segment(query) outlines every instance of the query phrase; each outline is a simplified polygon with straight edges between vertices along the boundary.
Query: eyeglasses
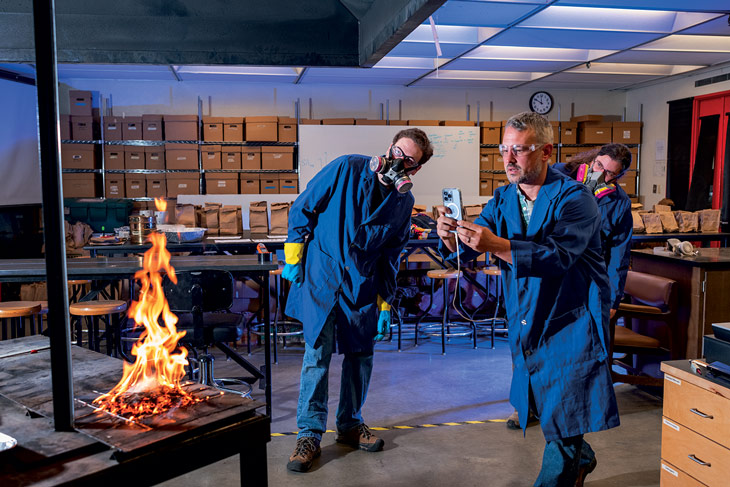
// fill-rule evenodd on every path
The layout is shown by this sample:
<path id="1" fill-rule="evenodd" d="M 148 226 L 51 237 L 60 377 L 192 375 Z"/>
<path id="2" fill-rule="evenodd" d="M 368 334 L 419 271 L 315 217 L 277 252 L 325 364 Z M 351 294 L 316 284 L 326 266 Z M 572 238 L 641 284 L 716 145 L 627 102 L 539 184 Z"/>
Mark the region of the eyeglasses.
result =
<path id="1" fill-rule="evenodd" d="M 597 159 L 594 160 L 594 164 L 598 169 L 599 171 L 604 172 L 604 173 L 608 178 L 609 179 L 616 179 L 620 177 L 623 173 L 623 169 L 617 172 L 611 171 L 605 168 L 601 162 Z"/>
<path id="2" fill-rule="evenodd" d="M 411 169 L 415 168 L 419 166 L 418 162 L 412 157 L 405 154 L 402 149 L 394 145 L 391 150 L 393 157 L 404 160 L 404 164 L 407 169 Z"/>
<path id="3" fill-rule="evenodd" d="M 539 148 L 541 148 L 546 144 L 530 144 L 532 145 L 515 144 L 513 145 L 499 144 L 498 149 L 503 157 L 507 157 L 511 150 L 513 154 L 517 158 L 525 157 Z"/>

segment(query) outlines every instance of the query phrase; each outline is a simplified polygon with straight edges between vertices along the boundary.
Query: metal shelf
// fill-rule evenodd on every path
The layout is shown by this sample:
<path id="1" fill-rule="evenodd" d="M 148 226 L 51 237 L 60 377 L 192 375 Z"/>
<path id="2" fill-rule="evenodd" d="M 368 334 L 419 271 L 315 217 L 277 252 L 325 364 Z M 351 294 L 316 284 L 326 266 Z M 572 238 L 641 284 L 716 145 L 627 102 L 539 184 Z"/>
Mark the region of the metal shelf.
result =
<path id="1" fill-rule="evenodd" d="M 198 173 L 201 172 L 197 169 L 189 169 L 185 170 L 181 169 L 152 170 L 144 169 L 136 169 L 114 170 L 108 170 L 108 169 L 103 172 L 107 173 L 126 174 L 124 173 L 136 174 L 148 174 L 171 173 Z"/>
<path id="2" fill-rule="evenodd" d="M 66 169 L 62 169 L 62 173 L 90 173 L 101 174 L 103 171 L 100 169 L 73 169 L 70 168 Z"/>
<path id="3" fill-rule="evenodd" d="M 221 141 L 217 142 L 213 141 L 200 141 L 199 145 L 210 145 L 233 146 L 288 146 L 296 146 L 298 142 L 273 142 L 261 141 L 259 142 L 255 141 L 225 142 Z"/>
<path id="4" fill-rule="evenodd" d="M 296 174 L 298 170 L 248 170 L 240 169 L 242 170 L 220 169 L 210 169 L 206 170 L 202 170 L 201 173 L 291 173 Z"/>
<path id="5" fill-rule="evenodd" d="M 160 141 L 146 140 L 62 140 L 61 142 L 65 144 L 107 145 L 112 146 L 126 145 L 131 146 L 163 146 L 166 144 L 180 144 L 201 145 L 244 146 L 256 147 L 261 146 L 297 146 L 298 142 L 269 142 L 263 141 L 259 142 L 255 141 L 229 142 L 225 142 L 221 141 L 217 142 L 192 140 L 164 140 Z"/>

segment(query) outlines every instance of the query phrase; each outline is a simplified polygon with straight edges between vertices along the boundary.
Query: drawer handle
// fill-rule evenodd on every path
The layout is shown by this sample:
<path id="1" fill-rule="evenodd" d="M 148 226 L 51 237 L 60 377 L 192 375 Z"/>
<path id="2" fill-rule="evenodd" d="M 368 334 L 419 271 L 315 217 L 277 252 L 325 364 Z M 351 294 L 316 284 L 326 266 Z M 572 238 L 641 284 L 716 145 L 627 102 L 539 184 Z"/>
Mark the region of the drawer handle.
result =
<path id="1" fill-rule="evenodd" d="M 713 416 L 711 415 L 706 414 L 700 411 L 695 408 L 693 408 L 689 410 L 691 411 L 691 412 L 703 418 L 708 419 L 713 419 Z"/>
<path id="2" fill-rule="evenodd" d="M 697 458 L 694 454 L 690 454 L 689 456 L 688 454 L 688 458 L 697 463 L 703 466 L 711 467 L 711 464 L 707 462 L 705 462 Z"/>

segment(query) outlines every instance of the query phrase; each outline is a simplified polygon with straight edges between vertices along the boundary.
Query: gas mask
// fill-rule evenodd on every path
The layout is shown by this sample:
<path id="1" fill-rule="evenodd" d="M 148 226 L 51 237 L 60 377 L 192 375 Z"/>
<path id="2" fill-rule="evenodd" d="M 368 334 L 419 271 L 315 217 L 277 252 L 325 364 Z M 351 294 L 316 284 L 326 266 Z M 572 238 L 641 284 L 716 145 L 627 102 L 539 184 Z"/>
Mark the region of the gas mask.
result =
<path id="1" fill-rule="evenodd" d="M 591 164 L 582 164 L 578 169 L 576 179 L 581 182 L 599 199 L 617 190 L 614 184 L 605 183 L 605 172 L 593 171 Z"/>
<path id="2" fill-rule="evenodd" d="M 413 184 L 407 173 L 406 159 L 401 149 L 396 146 L 392 146 L 387 155 L 381 156 L 374 156 L 370 159 L 369 166 L 371 170 L 377 174 L 381 174 L 385 183 L 390 185 L 394 185 L 399 193 L 406 193 L 411 190 Z"/>

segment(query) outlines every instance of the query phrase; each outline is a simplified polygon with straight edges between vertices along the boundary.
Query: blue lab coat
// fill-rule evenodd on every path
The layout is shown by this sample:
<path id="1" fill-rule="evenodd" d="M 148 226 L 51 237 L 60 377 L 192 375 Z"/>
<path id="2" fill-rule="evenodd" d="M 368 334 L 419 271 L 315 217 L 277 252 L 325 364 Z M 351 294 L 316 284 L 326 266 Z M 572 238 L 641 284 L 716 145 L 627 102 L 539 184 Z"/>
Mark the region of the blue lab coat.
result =
<path id="1" fill-rule="evenodd" d="M 631 213 L 631 200 L 622 188 L 616 184 L 616 191 L 597 199 L 598 208 L 601 215 L 601 230 L 602 250 L 607 269 L 609 279 L 611 308 L 617 309 L 622 297 L 629 266 L 631 242 L 633 227 L 633 221 Z M 571 174 L 564 163 L 558 163 L 552 167 L 575 179 L 575 171 Z"/>
<path id="2" fill-rule="evenodd" d="M 376 302 L 379 294 L 388 304 L 393 302 L 400 254 L 409 239 L 410 216 L 415 200 L 410 192 L 402 194 L 391 188 L 378 208 L 372 208 L 372 191 L 380 191 L 373 185 L 380 184 L 376 175 L 368 167 L 369 157 L 358 155 L 340 156 L 320 170 L 292 205 L 289 213 L 288 242 L 306 243 L 303 257 L 304 281 L 301 287 L 291 286 L 285 313 L 303 322 L 305 340 L 310 346 L 314 345 L 330 312 L 338 304 L 337 329 L 338 349 L 340 353 L 359 352 L 372 353 L 379 312 Z"/>
<path id="3" fill-rule="evenodd" d="M 514 369 L 509 400 L 519 413 L 520 424 L 526 428 L 531 391 L 546 441 L 612 428 L 619 425 L 618 411 L 608 362 L 609 331 L 608 327 L 609 293 L 606 272 L 601 251 L 599 214 L 594 196 L 580 183 L 548 167 L 546 180 L 535 202 L 529 226 L 525 230 L 520 208 L 516 184 L 499 187 L 475 222 L 492 230 L 496 235 L 510 240 L 513 264 L 502 263 L 503 285 Z M 461 244 L 462 258 L 467 260 L 476 256 L 477 252 Z M 455 254 L 444 255 L 453 262 Z M 449 252 L 441 243 L 442 253 Z"/>

